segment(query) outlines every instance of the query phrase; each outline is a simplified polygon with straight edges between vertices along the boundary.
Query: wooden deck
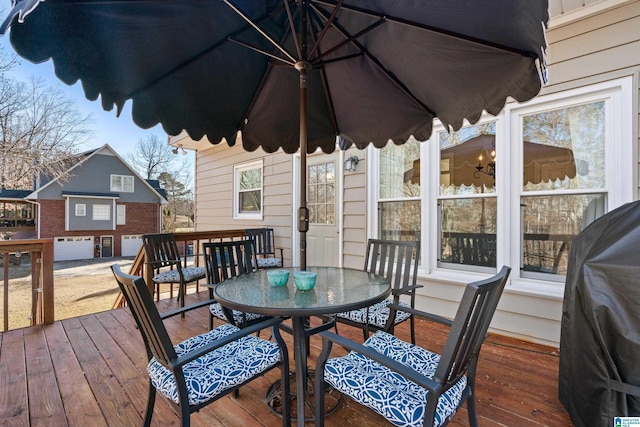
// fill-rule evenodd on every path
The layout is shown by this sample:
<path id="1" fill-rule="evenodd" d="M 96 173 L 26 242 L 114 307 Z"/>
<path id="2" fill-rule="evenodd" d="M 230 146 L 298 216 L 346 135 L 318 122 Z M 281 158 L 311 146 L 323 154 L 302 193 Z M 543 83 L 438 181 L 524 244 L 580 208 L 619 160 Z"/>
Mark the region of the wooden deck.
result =
<path id="1" fill-rule="evenodd" d="M 140 426 L 146 405 L 147 388 L 145 350 L 128 308 L 54 322 L 46 326 L 37 326 L 5 332 L 0 335 L 0 426 Z M 481 426 L 572 426 L 570 418 L 557 399 L 558 354 L 556 350 L 491 335 L 484 344 L 479 360 L 477 384 L 478 412 Z M 191 417 L 193 426 L 280 426 L 282 421 L 265 406 L 264 395 L 269 385 L 278 379 L 278 371 L 274 370 L 241 389 L 240 398 L 224 397 Z M 345 399 L 340 408 L 326 418 L 326 425 L 331 427 L 388 425 L 383 419 L 350 400 Z M 178 316 L 167 321 L 167 326 L 176 341 L 205 331 L 208 326 L 208 312 L 200 308 L 183 319 Z M 417 326 L 419 343 L 439 352 L 447 330 L 432 323 L 421 322 Z M 157 398 L 152 425 L 177 425 L 178 418 L 163 398 Z M 468 426 L 466 410 L 461 410 L 450 425 Z M 361 340 L 361 331 L 340 325 L 340 333 Z M 318 355 L 318 341 L 312 339 L 311 359 Z M 172 307 L 174 303 L 164 300 L 159 303 L 161 312 Z M 408 326 L 402 326 L 395 332 L 406 339 Z M 186 297 L 193 301 L 206 295 L 202 292 Z"/>

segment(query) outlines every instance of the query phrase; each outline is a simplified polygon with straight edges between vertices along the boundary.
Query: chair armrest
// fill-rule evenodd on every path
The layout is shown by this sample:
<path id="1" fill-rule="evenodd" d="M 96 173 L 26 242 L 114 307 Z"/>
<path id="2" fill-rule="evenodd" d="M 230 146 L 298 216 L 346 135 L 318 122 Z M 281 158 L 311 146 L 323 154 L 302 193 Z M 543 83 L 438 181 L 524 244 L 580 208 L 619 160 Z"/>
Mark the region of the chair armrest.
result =
<path id="1" fill-rule="evenodd" d="M 323 349 L 327 345 L 326 341 L 335 343 L 347 350 L 355 352 L 365 356 L 386 367 L 432 392 L 436 393 L 442 388 L 441 384 L 390 358 L 374 350 L 359 343 L 355 342 L 331 332 L 326 331 L 319 334 L 323 339 Z M 324 360 L 321 365 L 324 366 Z"/>
<path id="2" fill-rule="evenodd" d="M 414 286 L 409 286 L 401 289 L 395 290 L 395 288 L 392 292 L 392 295 L 403 295 L 410 294 L 416 290 L 417 289 L 425 287 L 422 285 L 412 285 Z"/>
<path id="3" fill-rule="evenodd" d="M 172 361 L 171 366 L 173 368 L 183 366 L 188 363 L 214 350 L 239 339 L 240 338 L 250 335 L 261 330 L 277 326 L 283 321 L 283 319 L 276 317 L 269 319 L 241 329 L 236 332 L 209 344 L 182 355 Z"/>
<path id="4" fill-rule="evenodd" d="M 179 314 L 185 313 L 194 309 L 210 305 L 217 302 L 214 298 L 209 300 L 203 301 L 187 306 L 162 313 L 160 316 L 162 320 L 172 317 Z"/>
<path id="5" fill-rule="evenodd" d="M 388 305 L 389 308 L 408 313 L 412 314 L 417 317 L 436 322 L 451 327 L 453 324 L 453 320 L 440 316 L 422 311 L 418 310 L 408 307 L 402 307 L 393 303 Z"/>
<path id="6" fill-rule="evenodd" d="M 145 261 L 145 264 L 164 264 L 168 265 L 176 263 L 181 263 L 181 260 L 179 259 L 165 259 L 167 260 L 149 261 Z"/>

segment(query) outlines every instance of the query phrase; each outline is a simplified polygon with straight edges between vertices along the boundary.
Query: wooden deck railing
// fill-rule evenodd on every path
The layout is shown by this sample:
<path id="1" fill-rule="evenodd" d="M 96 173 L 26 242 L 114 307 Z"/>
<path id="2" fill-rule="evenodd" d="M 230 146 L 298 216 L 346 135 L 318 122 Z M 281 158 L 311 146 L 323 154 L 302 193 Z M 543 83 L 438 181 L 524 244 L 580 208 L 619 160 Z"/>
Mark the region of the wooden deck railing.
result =
<path id="1" fill-rule="evenodd" d="M 186 232 L 174 233 L 177 244 L 184 266 L 189 262 L 193 262 L 194 265 L 198 266 L 202 264 L 202 243 L 207 242 L 229 240 L 244 238 L 245 234 L 245 229 L 236 229 L 232 230 L 209 231 L 195 232 Z M 128 274 L 130 274 L 144 277 L 146 282 L 150 288 L 150 291 L 153 295 L 152 271 L 146 267 L 146 258 L 144 248 L 141 247 Z M 125 302 L 122 294 L 119 294 L 112 308 L 118 308 L 123 306 Z"/>
<path id="2" fill-rule="evenodd" d="M 11 256 L 29 254 L 31 259 L 32 297 L 31 316 L 31 325 L 53 323 L 54 319 L 53 257 L 53 239 L 34 239 L 30 240 L 0 241 L 0 252 L 2 256 L 4 269 L 3 288 L 3 331 L 9 330 L 9 272 Z"/>

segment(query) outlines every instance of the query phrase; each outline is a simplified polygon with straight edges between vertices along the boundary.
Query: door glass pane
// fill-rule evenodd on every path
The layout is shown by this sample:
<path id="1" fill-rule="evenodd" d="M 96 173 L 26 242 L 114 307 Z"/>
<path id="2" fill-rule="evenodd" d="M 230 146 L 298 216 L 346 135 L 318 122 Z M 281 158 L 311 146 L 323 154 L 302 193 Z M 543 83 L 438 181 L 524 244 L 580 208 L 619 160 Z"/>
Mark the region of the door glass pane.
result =
<path id="1" fill-rule="evenodd" d="M 522 270 L 526 271 L 566 275 L 567 269 L 568 257 L 572 241 L 585 227 L 606 212 L 606 198 L 604 194 L 584 194 L 582 195 L 565 195 L 531 196 L 522 198 L 522 217 L 523 225 Z"/>
<path id="2" fill-rule="evenodd" d="M 326 206 L 324 205 L 318 205 L 317 208 L 317 215 L 316 222 L 319 224 L 326 224 Z"/>
<path id="3" fill-rule="evenodd" d="M 334 224 L 335 222 L 335 218 L 334 205 L 330 204 L 326 204 L 326 223 L 329 224 Z"/>
<path id="4" fill-rule="evenodd" d="M 494 197 L 484 198 L 450 199 L 440 201 L 440 216 L 441 228 L 439 261 L 445 263 L 475 266 L 496 267 L 496 251 L 497 199 Z"/>
<path id="5" fill-rule="evenodd" d="M 324 184 L 319 184 L 317 189 L 318 195 L 318 203 L 326 203 L 326 185 Z"/>
<path id="6" fill-rule="evenodd" d="M 327 203 L 331 204 L 335 202 L 335 196 L 334 185 L 332 184 L 327 184 L 326 188 L 325 189 L 326 193 L 325 195 Z"/>
<path id="7" fill-rule="evenodd" d="M 318 180 L 318 170 L 317 166 L 313 165 L 315 166 L 310 166 L 308 167 L 309 173 L 309 184 L 317 184 Z"/>
<path id="8" fill-rule="evenodd" d="M 335 164 L 332 162 L 323 164 L 309 166 L 308 169 L 309 182 L 307 186 L 307 206 L 310 212 L 310 217 L 309 219 L 311 224 L 335 224 Z"/>

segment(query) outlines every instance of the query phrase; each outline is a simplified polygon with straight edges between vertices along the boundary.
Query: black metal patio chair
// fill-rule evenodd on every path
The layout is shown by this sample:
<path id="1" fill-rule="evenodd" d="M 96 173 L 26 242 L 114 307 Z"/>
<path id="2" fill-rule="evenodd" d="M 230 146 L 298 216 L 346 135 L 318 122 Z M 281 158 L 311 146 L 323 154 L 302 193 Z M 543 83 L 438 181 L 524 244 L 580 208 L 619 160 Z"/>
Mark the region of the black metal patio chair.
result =
<path id="1" fill-rule="evenodd" d="M 476 367 L 480 349 L 510 272 L 510 267 L 503 267 L 497 275 L 485 280 L 467 284 L 454 321 L 416 310 L 391 305 L 391 318 L 399 310 L 409 310 L 414 316 L 445 324 L 451 328 L 441 355 L 402 340 L 385 331 L 377 331 L 363 345 L 329 332 L 321 332 L 323 347 L 316 366 L 315 390 L 316 408 L 324 408 L 324 392 L 327 384 L 337 390 L 378 413 L 396 426 L 427 427 L 446 425 L 466 400 L 470 426 L 476 427 L 475 383 Z M 328 359 L 334 343 L 350 351 L 346 356 Z M 316 426 L 323 426 L 324 414 L 316 413 Z"/>
<path id="2" fill-rule="evenodd" d="M 283 268 L 283 248 L 275 248 L 275 240 L 273 228 L 256 228 L 254 229 L 246 229 L 245 233 L 248 238 L 253 241 L 256 253 L 256 264 L 258 269 L 277 268 Z"/>
<path id="3" fill-rule="evenodd" d="M 205 268 L 196 266 L 185 267 L 180 256 L 174 234 L 172 233 L 157 233 L 155 234 L 146 234 L 142 236 L 146 259 L 146 263 L 153 272 L 152 282 L 153 280 L 156 290 L 156 300 L 159 300 L 160 284 L 170 284 L 171 288 L 170 296 L 173 297 L 173 284 L 179 284 L 178 300 L 183 307 L 186 293 L 187 284 L 206 278 Z"/>
<path id="4" fill-rule="evenodd" d="M 408 308 L 415 308 L 415 290 L 423 286 L 416 284 L 419 259 L 419 241 L 404 241 L 369 239 L 366 252 L 364 270 L 385 277 L 392 285 L 392 293 L 393 299 L 388 299 L 374 305 L 360 309 L 336 314 L 336 322 L 351 325 L 362 329 L 365 341 L 369 336 L 369 330 L 377 331 L 384 328 L 390 313 L 389 304 L 393 303 Z M 407 320 L 411 321 L 411 341 L 415 344 L 415 323 L 413 315 L 408 311 L 399 311 L 395 317 L 394 326 Z M 408 303 L 399 299 L 404 296 L 410 298 Z"/>
<path id="5" fill-rule="evenodd" d="M 249 240 L 236 241 L 208 242 L 203 244 L 207 281 L 211 286 L 217 284 L 224 280 L 257 270 L 256 263 L 256 258 L 253 241 Z M 213 328 L 213 319 L 217 318 L 238 326 L 243 327 L 265 319 L 267 317 L 259 314 L 226 309 L 216 302 L 210 305 L 210 328 Z M 209 290 L 210 298 L 214 299 L 212 287 Z"/>
<path id="6" fill-rule="evenodd" d="M 150 381 L 147 407 L 144 422 L 144 426 L 150 426 L 157 392 L 165 396 L 179 414 L 182 426 L 190 425 L 190 415 L 216 400 L 232 392 L 237 393 L 240 387 L 277 366 L 281 368 L 281 379 L 285 395 L 289 396 L 289 367 L 287 350 L 279 331 L 280 318 L 273 318 L 244 329 L 228 324 L 224 324 L 206 333 L 191 337 L 174 346 L 162 320 L 207 305 L 206 301 L 160 315 L 143 278 L 124 274 L 117 265 L 113 265 L 112 270 L 140 331 L 149 361 L 147 368 Z M 276 342 L 257 338 L 253 333 L 269 327 Z M 290 414 L 289 399 L 283 399 L 283 414 Z M 283 426 L 290 426 L 290 416 L 282 416 Z"/>

